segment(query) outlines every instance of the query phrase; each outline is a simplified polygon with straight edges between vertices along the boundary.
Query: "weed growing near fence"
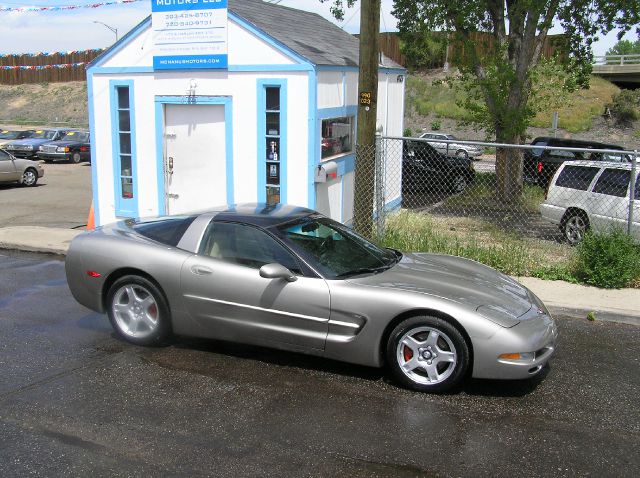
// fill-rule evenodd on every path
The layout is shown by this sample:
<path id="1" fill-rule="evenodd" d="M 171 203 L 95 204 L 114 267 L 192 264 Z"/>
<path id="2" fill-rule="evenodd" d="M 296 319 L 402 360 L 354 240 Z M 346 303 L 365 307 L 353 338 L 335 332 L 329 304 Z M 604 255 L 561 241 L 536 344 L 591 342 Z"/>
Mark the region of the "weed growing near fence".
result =
<path id="1" fill-rule="evenodd" d="M 604 288 L 621 288 L 631 285 L 640 281 L 640 245 L 636 244 L 633 239 L 621 230 L 615 229 L 606 233 L 591 233 L 586 235 L 584 240 L 577 247 L 577 257 L 575 267 L 575 275 L 581 280 L 588 284 Z"/>

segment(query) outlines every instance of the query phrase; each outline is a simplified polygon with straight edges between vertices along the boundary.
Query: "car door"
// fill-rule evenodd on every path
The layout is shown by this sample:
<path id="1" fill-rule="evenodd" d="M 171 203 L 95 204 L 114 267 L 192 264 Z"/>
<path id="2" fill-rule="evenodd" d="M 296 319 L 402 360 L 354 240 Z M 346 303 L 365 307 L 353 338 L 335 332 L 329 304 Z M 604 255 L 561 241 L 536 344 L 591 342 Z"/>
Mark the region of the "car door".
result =
<path id="1" fill-rule="evenodd" d="M 181 272 L 182 291 L 185 304 L 191 317 L 201 325 L 204 336 L 248 343 L 276 346 L 293 350 L 324 350 L 330 312 L 330 298 L 328 284 L 321 278 L 302 275 L 300 262 L 292 253 L 264 230 L 246 224 L 211 221 L 201 241 L 200 252 L 185 262 Z M 280 263 L 296 274 L 296 280 L 292 282 L 282 279 L 268 279 L 260 276 L 258 268 L 268 263 Z"/>
<path id="2" fill-rule="evenodd" d="M 9 182 L 18 180 L 20 175 L 10 155 L 4 151 L 0 150 L 0 182 Z"/>
<path id="3" fill-rule="evenodd" d="M 592 192 L 589 198 L 589 203 L 591 227 L 596 231 L 605 231 L 614 226 L 626 230 L 629 210 L 629 187 L 631 174 L 630 170 L 611 168 L 605 168 L 596 181 L 593 187 Z"/>

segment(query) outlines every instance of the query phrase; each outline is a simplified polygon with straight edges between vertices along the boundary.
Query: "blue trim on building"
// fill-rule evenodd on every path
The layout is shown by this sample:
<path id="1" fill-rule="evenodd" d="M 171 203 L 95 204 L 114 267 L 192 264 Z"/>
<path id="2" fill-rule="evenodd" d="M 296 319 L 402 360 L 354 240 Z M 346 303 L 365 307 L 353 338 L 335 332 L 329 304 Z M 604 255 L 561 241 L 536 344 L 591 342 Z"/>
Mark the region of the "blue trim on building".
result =
<path id="1" fill-rule="evenodd" d="M 309 208 L 314 209 L 316 205 L 316 200 L 314 174 L 315 168 L 320 161 L 321 148 L 320 135 L 317 113 L 317 75 L 316 70 L 308 73 L 308 95 L 309 99 L 308 104 L 308 133 L 307 137 L 308 141 L 308 183 L 307 206 Z"/>
<path id="2" fill-rule="evenodd" d="M 402 198 L 402 196 L 399 196 L 399 197 L 387 203 L 386 203 L 384 208 L 386 212 L 393 212 L 401 208 Z"/>
<path id="3" fill-rule="evenodd" d="M 323 108 L 317 110 L 319 119 L 337 118 L 341 117 L 356 116 L 357 118 L 357 113 L 358 105 L 350 105 L 348 106 L 337 107 L 331 108 Z"/>
<path id="4" fill-rule="evenodd" d="M 111 122 L 112 146 L 112 162 L 114 177 L 114 195 L 115 215 L 118 217 L 138 217 L 138 186 L 136 132 L 135 107 L 134 80 L 115 80 L 111 79 L 109 83 Z M 131 163 L 131 171 L 133 198 L 123 198 L 122 193 L 121 168 L 119 126 L 119 109 L 117 91 L 119 87 L 128 87 L 129 104 Z"/>
<path id="5" fill-rule="evenodd" d="M 160 215 L 166 214 L 165 195 L 164 160 L 164 136 L 165 124 L 164 105 L 169 104 L 212 105 L 223 105 L 225 114 L 225 126 L 226 199 L 228 204 L 234 204 L 234 175 L 233 152 L 233 106 L 232 97 L 228 96 L 198 96 L 190 97 L 189 102 L 185 103 L 185 96 L 155 96 L 155 116 L 157 177 L 158 207 Z"/>
<path id="6" fill-rule="evenodd" d="M 278 154 L 280 171 L 280 203 L 286 204 L 287 200 L 288 178 L 287 170 L 288 148 L 288 123 L 287 118 L 288 102 L 287 79 L 258 79 L 256 83 L 257 113 L 257 187 L 257 194 L 258 202 L 262 203 L 266 202 L 266 158 L 264 157 L 266 132 L 266 88 L 271 87 L 279 87 L 280 99 L 280 128 L 279 135 L 280 145 Z"/>
<path id="7" fill-rule="evenodd" d="M 325 71 L 351 71 L 358 72 L 360 67 L 356 66 L 350 66 L 330 65 L 316 65 L 316 69 L 318 72 Z"/>
<path id="8" fill-rule="evenodd" d="M 88 112 L 90 137 L 90 146 L 92 154 L 91 159 L 92 163 L 91 167 L 92 183 L 92 197 L 94 213 L 94 218 L 96 226 L 101 225 L 100 218 L 99 186 L 97 173 L 98 165 L 98 158 L 96 142 L 95 113 L 93 103 L 93 74 L 88 71 L 87 77 Z"/>

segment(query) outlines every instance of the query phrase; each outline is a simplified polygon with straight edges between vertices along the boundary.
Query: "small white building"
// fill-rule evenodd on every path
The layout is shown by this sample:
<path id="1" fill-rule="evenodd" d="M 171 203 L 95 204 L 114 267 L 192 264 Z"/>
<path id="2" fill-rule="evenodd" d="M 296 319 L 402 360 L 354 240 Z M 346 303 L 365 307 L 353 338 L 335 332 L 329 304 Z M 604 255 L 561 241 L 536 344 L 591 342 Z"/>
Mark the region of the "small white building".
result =
<path id="1" fill-rule="evenodd" d="M 345 224 L 352 220 L 356 122 L 358 103 L 358 40 L 318 15 L 257 0 L 230 0 L 224 14 L 225 54 L 215 67 L 208 68 L 188 55 L 177 69 L 160 65 L 157 29 L 150 16 L 92 62 L 87 73 L 93 170 L 93 201 L 97 226 L 123 218 L 187 212 L 224 204 L 251 202 L 283 202 L 316 209 Z M 377 102 L 379 127 L 386 136 L 402 136 L 403 129 L 405 69 L 384 57 L 381 62 Z M 386 184 L 387 208 L 399 207 L 401 189 L 399 184 Z M 318 165 L 330 165 L 336 170 L 323 182 L 315 182 Z M 178 0 L 152 0 L 164 4 L 177 4 Z"/>

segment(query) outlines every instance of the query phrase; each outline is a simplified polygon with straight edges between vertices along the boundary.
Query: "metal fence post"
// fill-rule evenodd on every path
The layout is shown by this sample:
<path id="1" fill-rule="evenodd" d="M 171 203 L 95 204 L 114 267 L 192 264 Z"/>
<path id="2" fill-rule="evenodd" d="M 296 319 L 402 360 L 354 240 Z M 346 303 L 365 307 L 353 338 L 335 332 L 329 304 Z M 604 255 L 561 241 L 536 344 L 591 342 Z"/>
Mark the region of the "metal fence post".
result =
<path id="1" fill-rule="evenodd" d="M 634 211 L 635 191 L 637 183 L 636 177 L 638 152 L 635 149 L 632 160 L 632 165 L 630 178 L 631 182 L 630 187 L 629 207 L 628 216 L 628 226 L 627 231 L 630 236 L 632 233 L 632 225 L 634 217 Z"/>
<path id="2" fill-rule="evenodd" d="M 384 168 L 383 163 L 384 159 L 383 146 L 384 142 L 380 133 L 376 133 L 375 150 L 375 196 L 377 217 L 376 220 L 376 228 L 377 236 L 380 237 L 384 234 L 385 210 L 384 211 L 385 204 L 384 191 L 385 187 Z"/>

